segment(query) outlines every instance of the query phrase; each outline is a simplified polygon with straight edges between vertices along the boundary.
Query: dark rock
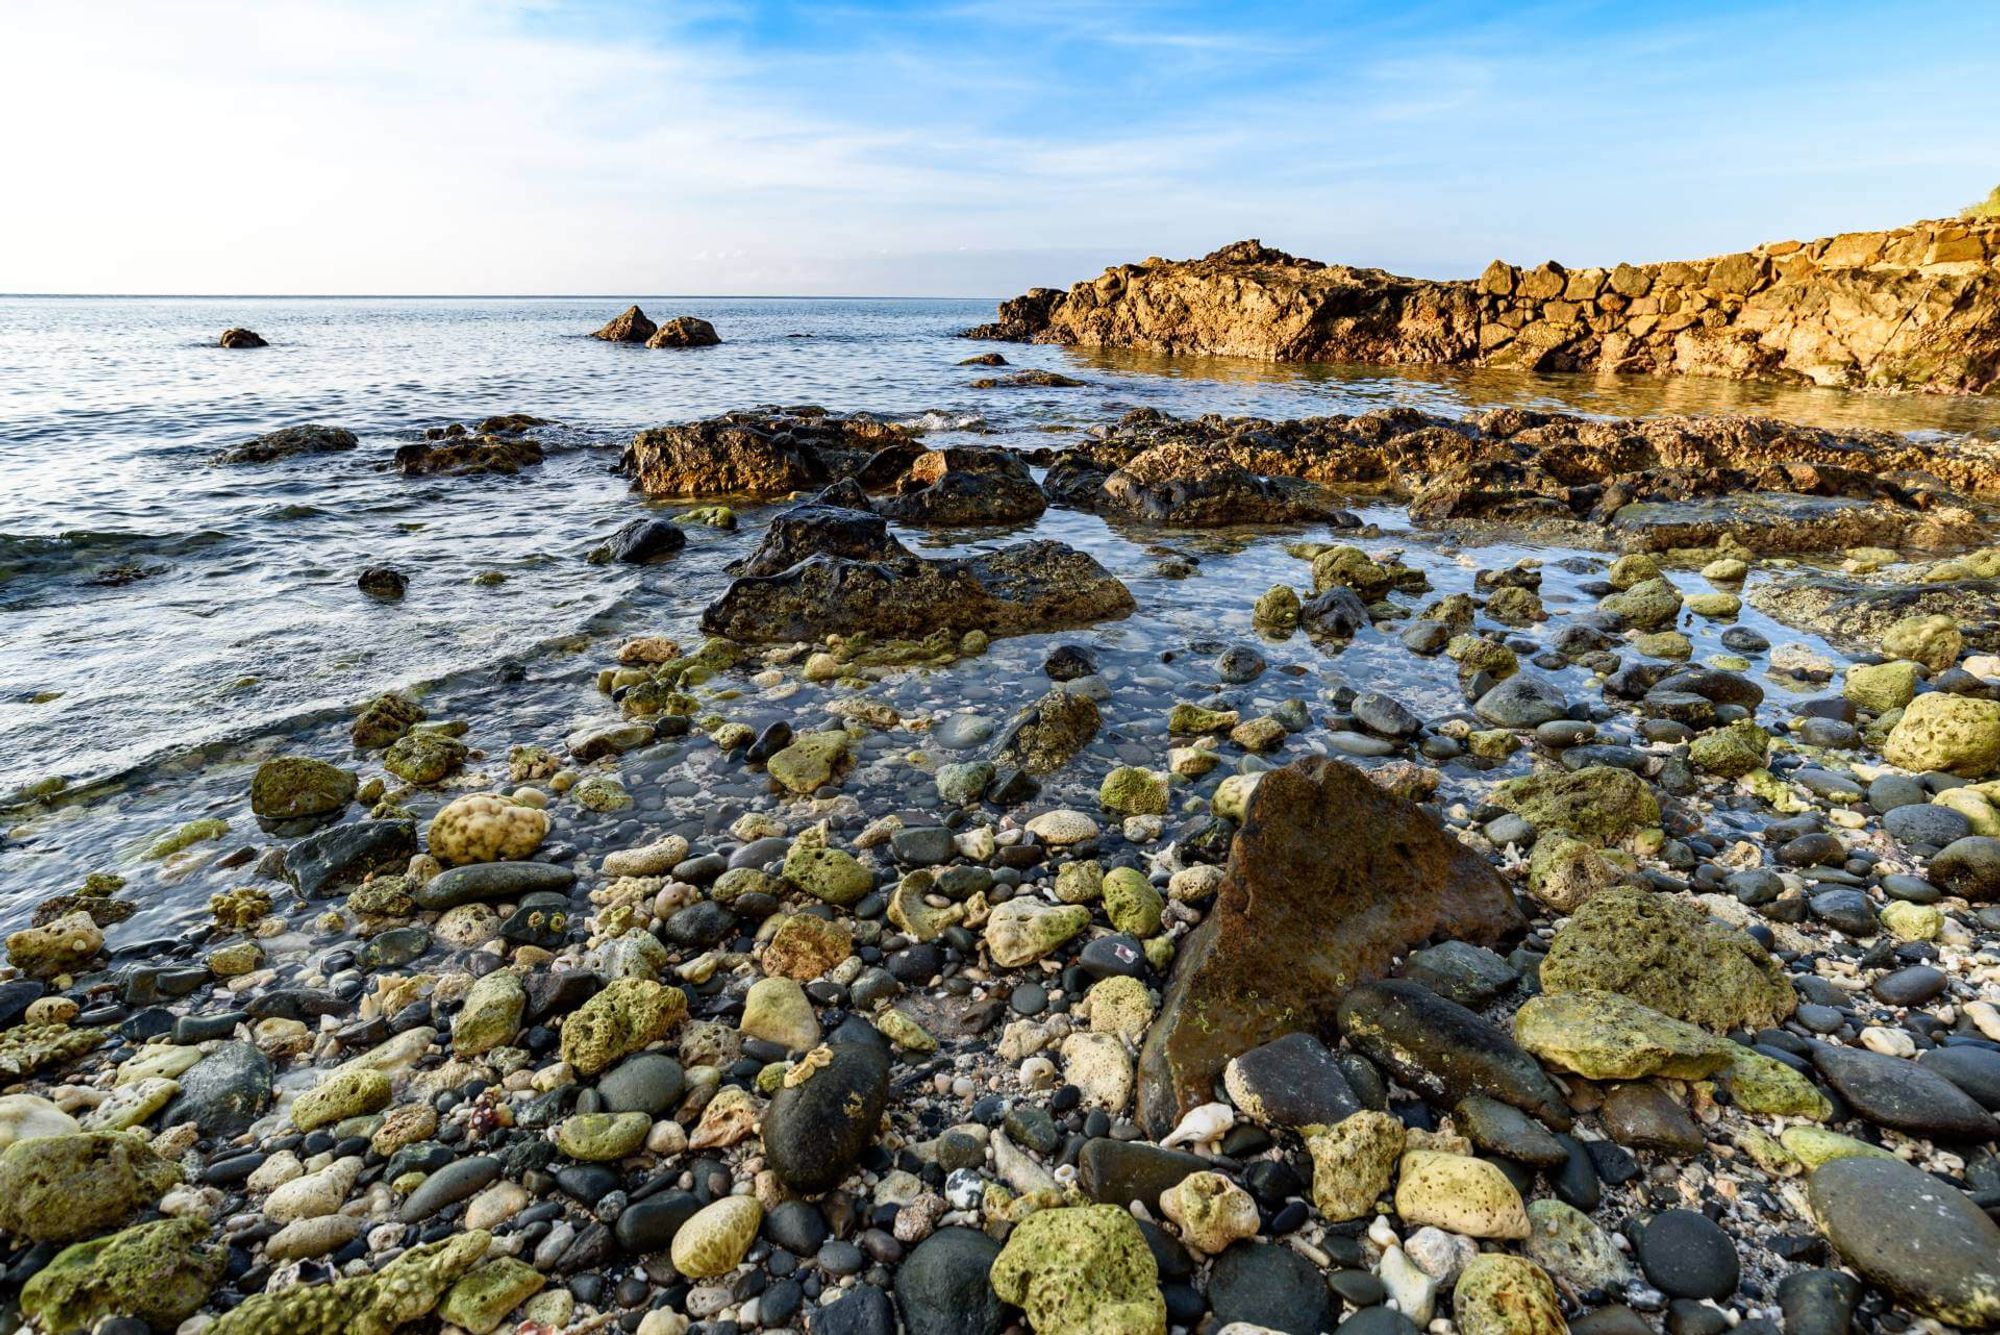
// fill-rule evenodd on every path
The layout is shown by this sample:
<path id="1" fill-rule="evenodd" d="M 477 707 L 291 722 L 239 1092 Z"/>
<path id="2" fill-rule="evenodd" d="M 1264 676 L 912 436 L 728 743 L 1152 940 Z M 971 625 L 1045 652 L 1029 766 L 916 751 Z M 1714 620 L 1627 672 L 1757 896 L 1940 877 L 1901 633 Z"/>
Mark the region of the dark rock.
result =
<path id="1" fill-rule="evenodd" d="M 1424 984 L 1445 997 L 1473 1009 L 1483 1008 L 1513 988 L 1520 980 L 1520 972 L 1494 951 L 1462 941 L 1448 941 L 1412 953 L 1404 963 L 1403 975 Z"/>
<path id="2" fill-rule="evenodd" d="M 997 1335 L 1008 1326 L 1011 1309 L 992 1291 L 988 1277 L 1001 1244 L 972 1228 L 941 1228 L 915 1247 L 896 1273 L 895 1294 L 908 1335 Z"/>
<path id="3" fill-rule="evenodd" d="M 830 1061 L 801 1083 L 778 1091 L 765 1111 L 761 1128 L 767 1161 L 782 1182 L 794 1190 L 811 1195 L 831 1189 L 843 1179 L 873 1142 L 888 1095 L 889 1063 L 885 1054 L 870 1046 L 838 1042 L 829 1047 Z"/>
<path id="4" fill-rule="evenodd" d="M 416 851 L 416 821 L 353 821 L 347 825 L 335 825 L 298 841 L 284 852 L 284 873 L 305 897 L 318 900 L 363 882 L 367 877 L 404 869 Z"/>
<path id="5" fill-rule="evenodd" d="M 1857 1048 L 1822 1042 L 1813 1049 L 1813 1063 L 1838 1094 L 1869 1122 L 1914 1134 L 1949 1140 L 1984 1140 L 1996 1134 L 1996 1120 L 1971 1097 L 1933 1069 L 1917 1063 Z"/>
<path id="6" fill-rule="evenodd" d="M 594 559 L 629 564 L 650 564 L 679 552 L 686 544 L 686 532 L 681 526 L 662 518 L 642 516 L 629 521 L 614 532 L 608 540 L 593 555 Z"/>
<path id="7" fill-rule="evenodd" d="M 1483 1095 L 1473 1093 L 1456 1106 L 1456 1120 L 1460 1129 L 1476 1147 L 1496 1155 L 1535 1167 L 1560 1167 L 1568 1161 L 1569 1151 L 1560 1139 L 1518 1109 Z"/>
<path id="8" fill-rule="evenodd" d="M 1152 1202 L 1156 1209 L 1160 1194 L 1175 1186 L 1191 1173 L 1208 1170 L 1211 1164 L 1198 1156 L 1137 1141 L 1126 1142 L 1099 1136 L 1086 1141 L 1078 1158 L 1079 1184 L 1083 1193 L 1096 1203 L 1127 1206 L 1135 1202 Z"/>
<path id="9" fill-rule="evenodd" d="M 1843 1260 L 1869 1282 L 1889 1291 L 1922 1313 L 1952 1325 L 1979 1328 L 2000 1324 L 2000 1226 L 1963 1194 L 1910 1164 L 1892 1158 L 1848 1157 L 1825 1162 L 1813 1172 L 1807 1184 L 1813 1215 Z"/>
<path id="10" fill-rule="evenodd" d="M 1316 1266 L 1286 1246 L 1244 1244 L 1231 1247 L 1215 1260 L 1209 1280 L 1208 1297 L 1217 1327 L 1241 1321 L 1292 1335 L 1316 1335 L 1334 1327 L 1336 1311 L 1326 1282 Z"/>
<path id="11" fill-rule="evenodd" d="M 1496 940 L 1523 925 L 1510 891 L 1484 859 L 1447 834 L 1416 804 L 1389 794 L 1345 762 L 1321 758 L 1266 773 L 1256 788 L 1243 826 L 1233 841 L 1226 876 L 1208 917 L 1181 948 L 1173 978 L 1139 1061 L 1140 1116 L 1155 1135 L 1166 1133 L 1188 1109 L 1210 1100 L 1213 1081 L 1229 1058 L 1290 1032 L 1327 1029 L 1346 989 L 1383 974 L 1400 953 L 1435 934 L 1478 942 Z M 1324 855 L 1331 846 L 1344 850 L 1337 860 Z"/>
<path id="12" fill-rule="evenodd" d="M 212 458 L 213 463 L 225 465 L 266 463 L 299 455 L 350 451 L 358 448 L 358 439 L 351 430 L 314 424 L 305 424 L 271 432 L 220 452 Z"/>
<path id="13" fill-rule="evenodd" d="M 1735 1292 L 1742 1276 L 1736 1249 L 1726 1233 L 1703 1213 L 1676 1208 L 1659 1213 L 1645 1224 L 1634 1240 L 1637 1256 L 1648 1280 L 1669 1297 L 1689 1299 L 1725 1299 Z"/>
<path id="14" fill-rule="evenodd" d="M 1469 1010 L 1407 980 L 1388 980 L 1353 989 L 1338 1007 L 1339 1028 L 1353 1046 L 1384 1067 L 1402 1084 L 1446 1105 L 1455 1105 L 1472 1094 L 1482 1094 L 1517 1108 L 1562 1131 L 1571 1125 L 1571 1116 L 1563 1096 L 1532 1056 L 1517 1046 L 1506 1032 Z"/>
<path id="15" fill-rule="evenodd" d="M 1289 1128 L 1335 1124 L 1361 1109 L 1361 1104 L 1332 1053 L 1316 1036 L 1294 1032 L 1233 1058 L 1226 1068 L 1225 1083 L 1235 1106 L 1253 1121 L 1265 1125 Z"/>
<path id="16" fill-rule="evenodd" d="M 1931 859 L 1927 877 L 1949 893 L 1958 895 L 1974 903 L 2000 902 L 2000 837 L 1968 836 L 1952 842 Z"/>
<path id="17" fill-rule="evenodd" d="M 473 863 L 448 869 L 413 891 L 413 899 L 423 909 L 439 912 L 468 903 L 517 898 L 536 892 L 565 892 L 575 883 L 575 873 L 569 869 L 545 863 L 520 862 Z"/>
<path id="18" fill-rule="evenodd" d="M 1988 1111 L 2000 1111 L 2000 1052 L 1988 1047 L 1966 1045 L 1933 1048 L 1918 1055 L 1919 1065 L 1943 1077 L 1971 1096 Z"/>
<path id="19" fill-rule="evenodd" d="M 635 303 L 590 336 L 608 342 L 643 344 L 658 332 L 655 324 Z"/>
<path id="20" fill-rule="evenodd" d="M 222 1046 L 179 1076 L 180 1092 L 162 1112 L 159 1125 L 171 1126 L 192 1121 L 205 1135 L 227 1137 L 243 1133 L 271 1103 L 273 1070 L 267 1057 L 249 1042 L 231 1042 Z"/>

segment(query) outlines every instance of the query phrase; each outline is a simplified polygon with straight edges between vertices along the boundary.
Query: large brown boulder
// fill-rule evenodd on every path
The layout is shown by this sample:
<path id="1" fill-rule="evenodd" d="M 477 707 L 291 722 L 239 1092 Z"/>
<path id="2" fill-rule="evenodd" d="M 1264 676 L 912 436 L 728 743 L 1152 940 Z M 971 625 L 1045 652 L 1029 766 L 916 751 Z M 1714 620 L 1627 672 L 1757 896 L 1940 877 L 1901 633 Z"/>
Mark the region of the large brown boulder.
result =
<path id="1" fill-rule="evenodd" d="M 1338 760 L 1318 757 L 1267 773 L 1260 779 L 1232 846 L 1224 880 L 1210 915 L 1182 946 L 1161 1010 L 1139 1058 L 1139 1095 L 1142 1123 L 1155 1136 L 1168 1132 L 1187 1110 L 1213 1099 L 1214 1082 L 1230 1059 L 1291 1032 L 1333 1032 L 1338 1004 L 1350 988 L 1384 976 L 1397 956 L 1435 936 L 1489 944 L 1526 926 L 1508 886 L 1482 856 L 1456 841 L 1419 805 L 1381 790 L 1359 769 Z"/>
<path id="2" fill-rule="evenodd" d="M 1223 453 L 1172 440 L 1139 453 L 1109 475 L 1103 483 L 1102 511 L 1152 522 L 1191 527 L 1239 524 L 1277 524 L 1332 519 L 1340 508 L 1318 485 L 1299 479 L 1256 475 Z"/>
<path id="3" fill-rule="evenodd" d="M 626 454 L 626 466 L 634 477 L 634 489 L 653 497 L 686 498 L 721 496 L 781 497 L 828 481 L 824 467 L 805 447 L 788 435 L 729 420 L 717 419 L 640 431 Z"/>
<path id="4" fill-rule="evenodd" d="M 636 304 L 629 307 L 601 328 L 593 333 L 592 337 L 604 341 L 639 344 L 645 343 L 655 335 L 657 327 Z"/>

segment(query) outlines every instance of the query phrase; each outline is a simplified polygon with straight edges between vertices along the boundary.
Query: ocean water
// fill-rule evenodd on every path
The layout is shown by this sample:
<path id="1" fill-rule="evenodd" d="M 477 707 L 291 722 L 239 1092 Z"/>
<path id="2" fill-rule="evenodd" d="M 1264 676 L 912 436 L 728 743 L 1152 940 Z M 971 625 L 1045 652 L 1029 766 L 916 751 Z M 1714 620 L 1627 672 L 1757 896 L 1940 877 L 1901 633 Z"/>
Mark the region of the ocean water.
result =
<path id="1" fill-rule="evenodd" d="M 754 509 L 738 533 L 695 532 L 683 556 L 647 569 L 590 565 L 585 553 L 643 507 L 611 469 L 634 429 L 756 405 L 807 404 L 927 422 L 940 439 L 1058 445 L 1135 407 L 1288 417 L 1407 405 L 1451 415 L 1507 402 L 1612 414 L 1748 409 L 1815 423 L 1938 433 L 2000 430 L 2000 405 L 1679 382 L 1273 365 L 967 343 L 956 332 L 991 315 L 986 301 L 640 298 L 650 315 L 699 314 L 719 326 L 722 347 L 681 352 L 602 344 L 586 336 L 625 303 L 600 299 L 437 299 L 0 298 L 0 803 L 23 786 L 60 775 L 72 796 L 0 844 L 0 926 L 107 863 L 136 869 L 134 848 L 193 815 L 238 806 L 252 761 L 287 746 L 333 754 L 356 707 L 382 689 L 417 688 L 475 719 L 474 744 L 551 740 L 607 710 L 588 685 L 607 645 L 641 631 L 692 635 L 699 611 L 762 526 Z M 1204 562 L 1192 581 L 1157 575 L 1158 534 L 1117 531 L 1092 517 L 1053 510 L 1032 530 L 1086 547 L 1135 586 L 1140 616 L 1096 633 L 1106 651 L 1143 664 L 1193 637 L 1246 623 L 1253 593 L 1298 571 L 1277 535 L 1189 535 L 1180 548 Z M 549 418 L 547 462 L 513 477 L 404 479 L 387 468 L 394 449 L 432 427 L 513 410 Z M 210 466 L 215 450 L 304 421 L 345 426 L 360 436 L 360 450 L 243 467 Z M 1039 646 L 1027 640 L 968 667 L 945 696 L 1018 707 Z M 1059 369 L 1087 381 L 1080 389 L 974 389 L 961 358 L 997 348 L 1017 365 Z M 386 605 L 358 593 L 357 572 L 381 563 L 409 573 L 409 595 Z M 198 877 L 148 901 L 153 926 L 169 926 L 214 888 Z M 905 534 L 912 543 L 954 551 L 1018 538 L 1019 533 Z M 266 350 L 224 351 L 213 340 L 228 325 L 251 326 L 272 342 Z M 1470 563 L 1437 554 L 1439 590 L 1470 582 Z M 699 781 L 661 769 L 668 796 L 700 799 Z M 1165 674 L 1159 699 L 1183 685 Z"/>

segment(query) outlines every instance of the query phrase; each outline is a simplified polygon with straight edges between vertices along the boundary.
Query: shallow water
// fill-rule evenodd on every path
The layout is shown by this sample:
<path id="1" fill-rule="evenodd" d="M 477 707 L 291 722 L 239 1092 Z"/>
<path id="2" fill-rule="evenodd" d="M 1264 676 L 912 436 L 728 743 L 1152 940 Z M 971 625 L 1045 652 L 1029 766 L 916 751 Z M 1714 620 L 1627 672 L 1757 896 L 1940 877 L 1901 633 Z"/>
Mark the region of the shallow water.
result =
<path id="1" fill-rule="evenodd" d="M 600 344 L 583 336 L 621 304 L 603 301 L 0 299 L 0 627 L 0 794 L 60 774 L 76 794 L 0 847 L 0 926 L 19 925 L 36 899 L 74 888 L 89 870 L 122 871 L 145 911 L 112 933 L 114 943 L 191 922 L 231 879 L 205 863 L 258 837 L 250 828 L 167 865 L 136 857 L 155 834 L 212 811 L 237 817 L 254 760 L 284 749 L 344 758 L 347 724 L 359 703 L 388 687 L 425 686 L 431 717 L 465 719 L 490 781 L 513 743 L 557 744 L 568 729 L 612 716 L 592 681 L 622 639 L 654 631 L 693 641 L 700 610 L 763 527 L 754 508 L 736 533 L 694 528 L 684 554 L 648 570 L 588 565 L 585 553 L 640 506 L 609 469 L 634 428 L 765 403 L 807 403 L 912 418 L 1019 444 L 1059 443 L 1132 407 L 1293 417 L 1406 404 L 1445 414 L 1516 402 L 1602 413 L 1748 409 L 1823 424 L 1925 431 L 2000 430 L 2000 405 L 1686 383 L 1304 367 L 1002 346 L 1013 363 L 1067 370 L 1089 381 L 1083 388 L 974 390 L 959 358 L 990 349 L 952 336 L 991 312 L 988 302 L 641 300 L 653 315 L 698 313 L 719 325 L 723 347 L 682 353 Z M 1165 707 L 1215 690 L 1213 655 L 1189 645 L 1251 638 L 1250 601 L 1272 582 L 1309 582 L 1286 542 L 1327 532 L 1214 535 L 1117 531 L 1093 516 L 1054 510 L 1027 531 L 902 536 L 913 545 L 952 551 L 1045 535 L 1088 549 L 1134 588 L 1138 614 L 1082 633 L 1012 639 L 945 672 L 901 674 L 872 694 L 909 714 L 965 707 L 1001 720 L 1044 688 L 1038 664 L 1054 642 L 1095 645 L 1117 691 L 1093 755 L 1047 791 L 1081 800 L 1107 762 L 1163 762 Z M 558 835 L 583 848 L 629 844 L 643 828 L 717 829 L 762 798 L 763 780 L 707 746 L 675 742 L 622 759 L 638 808 L 622 816 L 558 821 Z M 1277 671 L 1236 689 L 1247 715 L 1290 694 L 1313 700 L 1339 680 L 1393 690 L 1420 711 L 1443 712 L 1458 701 L 1449 661 L 1416 659 L 1380 631 L 1330 657 L 1301 637 L 1263 647 Z M 507 410 L 553 417 L 548 462 L 517 477 L 405 479 L 383 469 L 394 448 L 429 427 Z M 255 467 L 208 468 L 206 456 L 257 433 L 309 420 L 353 428 L 361 450 Z M 875 733 L 848 788 L 869 812 L 930 801 L 923 773 L 904 762 L 924 737 Z M 1391 533 L 1368 549 L 1403 549 L 1441 593 L 1469 589 L 1475 567 L 1509 563 L 1525 549 L 1450 553 L 1387 509 L 1367 514 Z M 818 687 L 740 706 L 745 721 L 814 721 L 837 694 Z M 359 569 L 390 563 L 412 576 L 401 604 L 374 603 L 353 587 Z M 1587 606 L 1576 572 L 1550 568 L 1542 591 L 1554 614 Z M 230 323 L 259 329 L 272 348 L 226 353 L 211 342 Z M 1199 558 L 1195 577 L 1172 580 L 1155 570 L 1162 546 Z M 1778 642 L 1803 639 L 1746 611 L 1742 619 Z M 1702 657 L 1721 626 L 1691 627 Z M 412 804 L 422 816 L 448 792 Z"/>

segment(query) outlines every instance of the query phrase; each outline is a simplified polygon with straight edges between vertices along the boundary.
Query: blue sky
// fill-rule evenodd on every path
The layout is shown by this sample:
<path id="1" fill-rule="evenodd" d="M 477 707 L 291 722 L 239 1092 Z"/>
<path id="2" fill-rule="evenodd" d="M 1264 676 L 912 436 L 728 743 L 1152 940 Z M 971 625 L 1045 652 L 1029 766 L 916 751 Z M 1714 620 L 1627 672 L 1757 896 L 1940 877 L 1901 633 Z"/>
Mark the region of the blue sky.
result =
<path id="1" fill-rule="evenodd" d="M 1720 4 L 1199 4 L 1029 0 L 801 5 L 703 0 L 272 0 L 97 0 L 91 5 L 21 4 L 0 10 L 0 115 L 17 128 L 0 220 L 0 291 L 839 293 L 1003 295 L 1036 283 L 1067 284 L 1117 260 L 1195 254 L 1248 235 L 1302 254 L 1434 276 L 1470 275 L 1492 257 L 1594 263 L 1687 256 L 1950 213 L 2000 181 L 2000 5 Z"/>

